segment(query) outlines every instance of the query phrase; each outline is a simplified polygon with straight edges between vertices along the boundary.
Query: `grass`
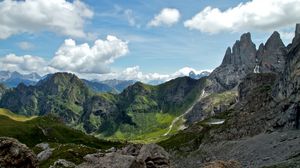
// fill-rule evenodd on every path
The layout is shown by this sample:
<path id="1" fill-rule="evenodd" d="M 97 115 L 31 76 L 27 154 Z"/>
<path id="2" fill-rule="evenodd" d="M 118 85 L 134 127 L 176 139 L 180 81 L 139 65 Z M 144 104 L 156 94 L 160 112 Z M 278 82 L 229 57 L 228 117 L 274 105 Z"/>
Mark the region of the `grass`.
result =
<path id="1" fill-rule="evenodd" d="M 229 111 L 228 111 L 221 113 L 213 117 L 208 118 L 204 120 L 194 124 L 189 127 L 188 129 L 180 131 L 175 134 L 174 134 L 167 139 L 159 142 L 157 143 L 169 151 L 170 149 L 179 151 L 183 152 L 185 151 L 181 151 L 181 148 L 186 149 L 188 148 L 193 149 L 197 149 L 204 139 L 208 137 L 211 130 L 218 128 L 223 125 L 211 125 L 207 124 L 207 122 L 213 119 L 227 119 Z"/>
<path id="2" fill-rule="evenodd" d="M 133 143 L 154 143 L 166 138 L 167 137 L 163 136 L 168 130 L 168 128 L 171 123 L 175 117 L 175 116 L 172 115 L 167 113 L 156 112 L 142 113 L 136 113 L 132 112 L 128 114 L 132 117 L 133 121 L 133 122 L 137 124 L 136 126 L 127 124 L 122 124 L 118 129 L 112 136 L 106 137 L 100 134 L 96 134 L 96 136 L 100 138 L 104 138 L 109 140 L 122 141 L 129 141 Z"/>
<path id="3" fill-rule="evenodd" d="M 31 120 L 35 118 L 36 118 L 36 116 L 26 117 L 28 116 L 19 115 L 15 114 L 10 111 L 6 109 L 0 108 L 0 115 L 2 115 L 8 117 L 13 120 L 16 121 L 24 122 L 27 121 Z"/>
<path id="4" fill-rule="evenodd" d="M 24 121 L 17 121 L 10 118 L 4 115 L 0 115 L 0 136 L 3 136 L 15 138 L 30 147 L 32 147 L 39 143 L 46 142 L 50 142 L 63 144 L 67 143 L 82 144 L 91 147 L 103 149 L 107 149 L 113 146 L 118 147 L 122 146 L 122 144 L 118 142 L 112 142 L 98 139 L 90 135 L 86 135 L 86 134 L 78 130 L 73 129 L 66 126 L 56 118 L 52 116 L 37 117 L 30 120 Z"/>

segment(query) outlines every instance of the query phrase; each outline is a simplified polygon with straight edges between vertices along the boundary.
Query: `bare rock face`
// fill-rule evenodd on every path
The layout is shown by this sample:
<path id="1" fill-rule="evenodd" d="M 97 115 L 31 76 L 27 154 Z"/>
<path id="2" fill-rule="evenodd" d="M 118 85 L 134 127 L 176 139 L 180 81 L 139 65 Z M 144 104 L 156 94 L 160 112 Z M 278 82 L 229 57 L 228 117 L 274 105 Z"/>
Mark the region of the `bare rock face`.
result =
<path id="1" fill-rule="evenodd" d="M 15 139 L 12 138 L 0 137 L 0 167 L 8 167 L 6 168 L 13 167 L 33 168 L 34 168 L 38 167 L 38 163 L 37 159 L 35 155 L 26 145 L 22 144 Z"/>
<path id="2" fill-rule="evenodd" d="M 276 94 L 277 102 L 281 104 L 282 114 L 278 116 L 277 122 L 275 123 L 274 127 L 279 128 L 290 128 L 295 127 L 299 129 L 300 113 L 300 95 L 299 91 L 300 87 L 300 74 L 299 70 L 300 64 L 300 25 L 297 23 L 295 34 L 293 41 L 289 46 L 288 49 L 286 65 L 283 73 L 277 85 L 275 90 Z"/>
<path id="3" fill-rule="evenodd" d="M 143 146 L 139 145 L 129 145 L 120 150 L 108 153 L 99 153 L 86 155 L 84 158 L 86 162 L 83 163 L 77 166 L 77 168 L 134 168 L 170 168 L 170 161 L 169 154 L 161 147 L 155 144 L 148 144 Z"/>

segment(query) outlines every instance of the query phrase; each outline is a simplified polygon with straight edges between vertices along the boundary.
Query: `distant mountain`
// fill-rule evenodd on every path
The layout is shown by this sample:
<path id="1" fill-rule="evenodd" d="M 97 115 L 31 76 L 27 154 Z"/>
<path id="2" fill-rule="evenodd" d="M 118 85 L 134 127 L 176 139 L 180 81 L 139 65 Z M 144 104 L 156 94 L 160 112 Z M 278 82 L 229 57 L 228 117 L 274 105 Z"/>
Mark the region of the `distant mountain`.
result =
<path id="1" fill-rule="evenodd" d="M 97 81 L 92 81 L 84 79 L 81 80 L 89 87 L 89 88 L 95 92 L 103 93 L 104 92 L 109 92 L 113 93 L 116 92 L 115 89 L 108 85 Z"/>
<path id="2" fill-rule="evenodd" d="M 16 72 L 4 71 L 0 71 L 0 83 L 2 83 L 6 85 L 6 86 L 11 88 L 12 87 L 16 87 L 18 84 L 23 83 L 26 85 L 33 85 L 37 83 L 42 77 L 38 74 L 37 73 L 23 74 L 20 73 L 15 71 Z"/>
<path id="3" fill-rule="evenodd" d="M 209 74 L 211 73 L 207 71 L 203 71 L 203 72 L 197 74 L 193 71 L 192 71 L 189 73 L 189 77 L 195 79 L 199 79 L 203 77 L 211 75 Z"/>
<path id="4" fill-rule="evenodd" d="M 115 79 L 102 81 L 92 80 L 93 81 L 82 79 L 86 85 L 94 91 L 97 92 L 104 93 L 102 92 L 119 93 L 123 91 L 123 90 L 129 86 L 134 84 L 136 82 L 132 80 L 117 80 Z"/>
<path id="5" fill-rule="evenodd" d="M 123 91 L 123 90 L 129 86 L 134 84 L 137 81 L 131 80 L 124 80 L 110 79 L 112 80 L 107 80 L 101 81 L 99 82 L 105 84 L 113 88 L 119 93 Z"/>

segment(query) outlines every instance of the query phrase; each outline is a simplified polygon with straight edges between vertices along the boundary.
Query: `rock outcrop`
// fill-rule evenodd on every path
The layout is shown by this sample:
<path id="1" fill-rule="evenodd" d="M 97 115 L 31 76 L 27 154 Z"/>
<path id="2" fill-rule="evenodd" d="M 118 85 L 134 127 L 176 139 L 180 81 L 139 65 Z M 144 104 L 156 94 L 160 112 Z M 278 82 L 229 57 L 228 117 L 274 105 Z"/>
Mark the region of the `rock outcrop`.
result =
<path id="1" fill-rule="evenodd" d="M 60 159 L 56 161 L 55 161 L 53 165 L 48 168 L 74 168 L 77 166 L 75 164 L 71 162 L 64 159 Z"/>
<path id="2" fill-rule="evenodd" d="M 6 167 L 4 168 L 14 167 L 33 168 L 39 167 L 38 166 L 38 164 L 37 159 L 35 155 L 26 145 L 22 144 L 15 139 L 12 138 L 0 137 L 0 167 Z"/>
<path id="3" fill-rule="evenodd" d="M 109 168 L 107 167 L 114 168 L 170 168 L 170 161 L 169 154 L 161 147 L 155 144 L 148 144 L 143 146 L 137 145 L 130 145 L 126 147 L 121 150 L 115 152 L 105 153 L 99 153 L 86 155 L 84 158 L 86 162 L 83 163 L 77 166 L 77 168 Z"/>

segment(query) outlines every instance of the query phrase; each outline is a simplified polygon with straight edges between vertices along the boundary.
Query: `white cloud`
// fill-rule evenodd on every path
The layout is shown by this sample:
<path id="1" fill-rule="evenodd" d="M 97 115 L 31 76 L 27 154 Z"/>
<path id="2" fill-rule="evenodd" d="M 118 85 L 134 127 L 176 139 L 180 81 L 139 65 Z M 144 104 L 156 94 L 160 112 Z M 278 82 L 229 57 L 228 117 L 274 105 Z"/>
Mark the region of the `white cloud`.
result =
<path id="1" fill-rule="evenodd" d="M 128 53 L 129 51 L 127 43 L 117 38 L 117 37 L 108 35 L 105 40 L 96 40 L 91 48 L 88 43 L 77 45 L 75 41 L 71 39 L 67 39 L 60 47 L 55 54 L 53 58 L 48 61 L 41 57 L 28 55 L 21 56 L 17 56 L 14 54 L 9 54 L 1 58 L 0 59 L 0 69 L 3 70 L 16 71 L 28 73 L 32 72 L 36 72 L 42 75 L 59 71 L 64 71 L 71 72 L 79 74 L 88 73 L 95 73 L 100 74 L 109 72 L 109 64 L 113 63 L 115 59 L 116 59 Z"/>
<path id="2" fill-rule="evenodd" d="M 78 37 L 82 38 L 88 35 L 83 30 L 85 22 L 85 19 L 89 19 L 93 17 L 93 12 L 82 2 L 78 0 L 71 2 L 64 0 L 29 0 L 23 1 L 5 0 L 0 3 L 0 39 L 4 39 L 16 34 L 23 33 L 34 33 L 44 31 L 51 31 L 60 34 L 74 37 Z"/>
<path id="3" fill-rule="evenodd" d="M 163 8 L 160 13 L 153 18 L 148 24 L 148 26 L 155 27 L 161 26 L 163 25 L 167 26 L 171 26 L 179 21 L 180 17 L 180 13 L 179 10 L 171 8 Z"/>
<path id="4" fill-rule="evenodd" d="M 300 17 L 299 13 L 300 9 L 300 0 L 253 0 L 246 3 L 242 3 L 235 7 L 222 11 L 217 8 L 207 7 L 203 10 L 197 14 L 191 19 L 184 22 L 184 26 L 190 29 L 195 29 L 200 31 L 215 34 L 224 31 L 229 31 L 233 32 L 240 31 L 248 31 L 249 29 L 266 31 L 273 30 L 279 28 L 293 25 L 298 22 L 300 22 Z"/>
<path id="5" fill-rule="evenodd" d="M 13 71 L 17 71 L 23 73 L 27 73 L 36 72 L 40 74 L 51 73 L 56 71 L 56 70 L 50 67 L 48 67 L 46 60 L 40 57 L 28 55 L 20 56 L 18 56 L 14 54 L 9 54 L 4 57 L 0 58 L 0 64 L 1 70 Z"/>
<path id="6" fill-rule="evenodd" d="M 23 50 L 30 50 L 34 48 L 35 47 L 34 44 L 33 44 L 29 42 L 24 41 L 17 43 L 18 47 Z"/>
<path id="7" fill-rule="evenodd" d="M 59 48 L 51 62 L 50 65 L 51 66 L 62 71 L 69 71 L 81 73 L 107 73 L 109 70 L 107 66 L 108 65 L 114 62 L 114 60 L 128 53 L 129 51 L 127 43 L 117 38 L 118 37 L 108 35 L 106 40 L 96 40 L 93 46 L 90 47 L 87 43 L 82 44 L 78 46 L 75 41 L 71 39 L 65 40 L 64 44 Z"/>
<path id="8" fill-rule="evenodd" d="M 192 68 L 188 67 L 185 67 L 171 74 L 150 73 L 144 73 L 141 71 L 139 66 L 135 66 L 133 67 L 129 67 L 124 70 L 120 72 L 113 72 L 105 74 L 98 75 L 84 76 L 85 77 L 91 79 L 105 80 L 112 79 L 128 80 L 132 80 L 141 81 L 147 83 L 154 83 L 156 84 L 168 81 L 169 80 L 179 77 L 185 76 L 189 76 L 190 72 L 194 70 L 195 74 L 199 74 L 205 71 L 211 72 L 211 70 L 196 70 Z"/>

